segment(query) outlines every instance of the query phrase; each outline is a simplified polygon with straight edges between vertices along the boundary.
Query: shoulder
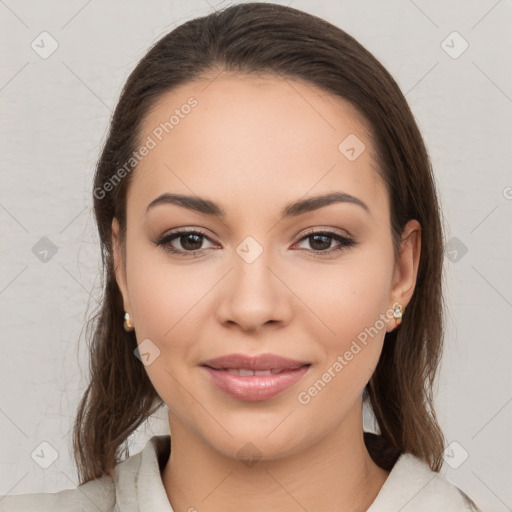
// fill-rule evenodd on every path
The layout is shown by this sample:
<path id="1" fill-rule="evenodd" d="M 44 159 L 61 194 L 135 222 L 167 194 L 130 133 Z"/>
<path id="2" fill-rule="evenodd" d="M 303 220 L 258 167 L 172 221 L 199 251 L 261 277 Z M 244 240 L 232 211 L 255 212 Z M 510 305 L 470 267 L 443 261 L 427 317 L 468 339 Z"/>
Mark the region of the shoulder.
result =
<path id="1" fill-rule="evenodd" d="M 432 471 L 425 462 L 410 454 L 402 454 L 395 464 L 379 494 L 367 512 L 379 512 L 400 510 L 404 512 L 424 512 L 435 510 L 439 512 L 482 512 L 468 496 L 439 473 Z"/>
<path id="2" fill-rule="evenodd" d="M 169 504 L 160 477 L 160 467 L 165 461 L 170 452 L 170 435 L 161 435 L 152 437 L 141 452 L 134 454 L 116 466 L 112 477 L 106 475 L 81 485 L 73 489 L 68 489 L 55 493 L 37 493 L 9 496 L 0 496 L 0 512 L 113 512 L 123 509 L 131 509 L 134 503 L 148 503 L 152 505 L 154 501 L 160 508 L 154 507 L 149 509 L 161 509 L 164 504 Z"/>
<path id="3" fill-rule="evenodd" d="M 102 477 L 88 482 L 74 489 L 68 489 L 55 493 L 37 493 L 8 496 L 0 496 L 0 512 L 82 512 L 86 511 L 105 512 L 110 512 L 114 510 L 115 500 L 115 493 L 113 479 L 107 475 Z"/>

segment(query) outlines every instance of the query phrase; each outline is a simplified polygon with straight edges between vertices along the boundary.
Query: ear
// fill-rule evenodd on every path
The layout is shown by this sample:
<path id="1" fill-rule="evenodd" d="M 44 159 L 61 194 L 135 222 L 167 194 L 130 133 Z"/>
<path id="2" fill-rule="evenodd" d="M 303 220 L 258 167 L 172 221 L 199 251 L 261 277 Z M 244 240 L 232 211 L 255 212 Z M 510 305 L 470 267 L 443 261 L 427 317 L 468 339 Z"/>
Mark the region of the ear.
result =
<path id="1" fill-rule="evenodd" d="M 114 269 L 116 280 L 123 299 L 124 310 L 129 313 L 133 319 L 128 293 L 126 275 L 126 266 L 120 239 L 119 232 L 120 228 L 118 220 L 114 217 L 112 223 L 111 232 L 112 230 L 112 240 L 111 242 L 112 246 Z"/>
<path id="2" fill-rule="evenodd" d="M 402 235 L 400 246 L 400 251 L 394 268 L 390 308 L 396 303 L 402 304 L 402 310 L 405 310 L 411 299 L 415 289 L 421 250 L 421 226 L 417 220 L 410 220 L 404 228 Z M 391 330 L 396 326 L 392 325 Z M 394 324 L 394 320 L 390 321 Z"/>

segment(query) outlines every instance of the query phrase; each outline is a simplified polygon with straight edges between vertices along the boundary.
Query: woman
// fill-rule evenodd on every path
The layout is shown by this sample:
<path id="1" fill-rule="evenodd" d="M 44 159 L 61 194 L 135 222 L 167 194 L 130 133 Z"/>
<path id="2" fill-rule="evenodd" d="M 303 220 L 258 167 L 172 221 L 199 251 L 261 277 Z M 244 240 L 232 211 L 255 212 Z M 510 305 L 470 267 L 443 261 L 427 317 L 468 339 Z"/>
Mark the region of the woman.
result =
<path id="1" fill-rule="evenodd" d="M 479 510 L 467 496 L 439 475 L 445 442 L 434 411 L 432 388 L 442 349 L 442 235 L 437 198 L 428 155 L 413 116 L 395 81 L 377 60 L 348 34 L 325 21 L 292 8 L 271 4 L 252 3 L 233 6 L 179 26 L 153 46 L 130 75 L 117 106 L 95 176 L 93 196 L 105 272 L 104 302 L 96 321 L 91 348 L 91 379 L 76 416 L 74 445 L 81 486 L 58 493 L 3 497 L 0 510 L 109 510 L 222 511 L 239 510 L 292 511 Z M 127 458 L 126 438 L 162 405 L 167 405 L 171 436 L 153 436 L 142 452 Z M 363 403 L 372 408 L 378 432 L 363 432 Z"/>

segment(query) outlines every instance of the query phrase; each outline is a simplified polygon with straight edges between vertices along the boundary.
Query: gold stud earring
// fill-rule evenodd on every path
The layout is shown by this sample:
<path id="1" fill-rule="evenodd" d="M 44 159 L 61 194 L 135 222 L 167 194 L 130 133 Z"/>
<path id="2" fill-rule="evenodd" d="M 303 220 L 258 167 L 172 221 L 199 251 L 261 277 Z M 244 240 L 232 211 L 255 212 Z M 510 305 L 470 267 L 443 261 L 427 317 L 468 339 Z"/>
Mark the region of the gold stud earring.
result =
<path id="1" fill-rule="evenodd" d="M 403 313 L 402 308 L 403 310 L 402 305 L 398 304 L 394 306 L 396 307 L 395 308 L 393 314 L 394 319 L 395 317 L 395 327 L 397 327 L 401 324 Z"/>
<path id="2" fill-rule="evenodd" d="M 128 312 L 126 312 L 124 318 L 124 328 L 126 332 L 130 332 L 134 330 L 134 325 L 132 321 Z"/>

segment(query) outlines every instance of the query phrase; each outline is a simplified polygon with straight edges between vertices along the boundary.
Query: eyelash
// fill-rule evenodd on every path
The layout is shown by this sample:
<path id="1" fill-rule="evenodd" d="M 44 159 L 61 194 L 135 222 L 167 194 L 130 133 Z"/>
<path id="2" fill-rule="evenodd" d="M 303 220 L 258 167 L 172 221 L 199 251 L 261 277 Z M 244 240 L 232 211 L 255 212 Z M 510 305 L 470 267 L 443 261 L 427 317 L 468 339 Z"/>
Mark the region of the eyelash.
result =
<path id="1" fill-rule="evenodd" d="M 159 246 L 166 252 L 184 256 L 185 257 L 201 257 L 197 254 L 204 250 L 203 249 L 199 249 L 192 251 L 180 250 L 173 247 L 170 244 L 173 240 L 181 238 L 183 236 L 194 234 L 205 238 L 211 242 L 210 238 L 204 233 L 198 230 L 181 230 L 183 231 L 172 232 L 161 237 L 158 241 L 154 242 L 156 246 Z M 339 245 L 324 251 L 318 250 L 313 250 L 303 249 L 301 251 L 312 252 L 315 257 L 329 255 L 350 247 L 356 246 L 358 244 L 355 240 L 331 231 L 312 231 L 305 234 L 299 241 L 299 242 L 317 235 L 322 235 L 333 239 L 339 243 Z"/>

